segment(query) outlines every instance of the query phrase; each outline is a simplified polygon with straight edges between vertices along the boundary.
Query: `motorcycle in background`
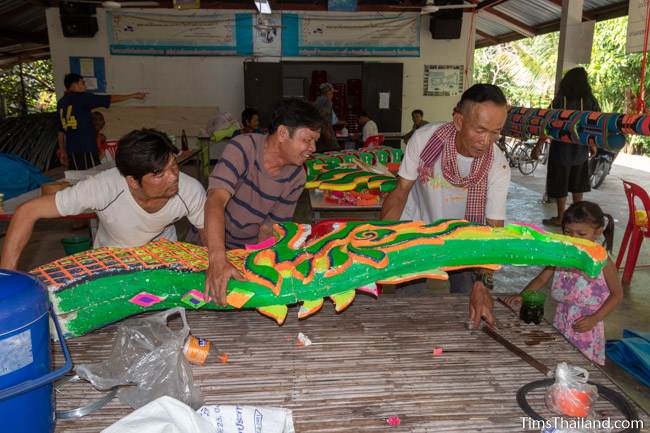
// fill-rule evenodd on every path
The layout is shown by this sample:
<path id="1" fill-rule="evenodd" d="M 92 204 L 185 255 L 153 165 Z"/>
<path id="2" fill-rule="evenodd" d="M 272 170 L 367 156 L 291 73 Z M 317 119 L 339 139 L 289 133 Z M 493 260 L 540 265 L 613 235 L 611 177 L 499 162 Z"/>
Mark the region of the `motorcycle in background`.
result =
<path id="1" fill-rule="evenodd" d="M 610 172 L 612 165 L 617 153 L 610 152 L 599 148 L 597 154 L 590 161 L 590 183 L 592 188 L 597 189 L 602 185 L 605 179 Z"/>

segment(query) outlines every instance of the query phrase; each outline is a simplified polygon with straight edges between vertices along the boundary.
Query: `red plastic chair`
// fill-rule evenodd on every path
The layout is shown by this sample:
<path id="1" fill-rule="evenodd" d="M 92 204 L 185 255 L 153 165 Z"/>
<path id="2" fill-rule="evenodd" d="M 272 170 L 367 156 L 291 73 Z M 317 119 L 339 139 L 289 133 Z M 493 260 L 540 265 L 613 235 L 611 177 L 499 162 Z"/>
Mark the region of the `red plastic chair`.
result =
<path id="1" fill-rule="evenodd" d="M 365 141 L 363 147 L 373 147 L 382 145 L 384 141 L 384 136 L 380 134 L 380 135 L 369 136 Z"/>
<path id="2" fill-rule="evenodd" d="M 624 188 L 628 204 L 629 213 L 628 216 L 628 221 L 616 261 L 616 267 L 619 269 L 629 243 L 629 247 L 627 250 L 627 257 L 622 278 L 622 284 L 626 285 L 630 283 L 634 272 L 642 242 L 645 237 L 650 237 L 650 222 L 648 219 L 650 208 L 650 198 L 645 190 L 638 185 L 627 181 L 623 181 Z M 637 198 L 642 203 L 644 210 L 637 210 L 636 205 Z"/>

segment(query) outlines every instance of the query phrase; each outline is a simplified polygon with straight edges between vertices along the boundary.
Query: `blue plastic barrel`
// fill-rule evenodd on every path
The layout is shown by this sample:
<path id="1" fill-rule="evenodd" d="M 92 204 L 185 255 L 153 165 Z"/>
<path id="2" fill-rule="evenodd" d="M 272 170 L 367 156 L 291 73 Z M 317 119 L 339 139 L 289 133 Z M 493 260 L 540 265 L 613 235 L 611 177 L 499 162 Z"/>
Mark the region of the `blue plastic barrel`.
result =
<path id="1" fill-rule="evenodd" d="M 22 273 L 0 269 L 0 431 L 15 433 L 52 433 L 55 427 L 52 382 L 69 371 L 72 365 L 70 357 L 57 320 L 51 310 L 45 290 L 37 280 L 30 276 Z M 55 371 L 51 371 L 49 320 L 50 314 L 53 319 L 65 357 L 65 366 Z"/>

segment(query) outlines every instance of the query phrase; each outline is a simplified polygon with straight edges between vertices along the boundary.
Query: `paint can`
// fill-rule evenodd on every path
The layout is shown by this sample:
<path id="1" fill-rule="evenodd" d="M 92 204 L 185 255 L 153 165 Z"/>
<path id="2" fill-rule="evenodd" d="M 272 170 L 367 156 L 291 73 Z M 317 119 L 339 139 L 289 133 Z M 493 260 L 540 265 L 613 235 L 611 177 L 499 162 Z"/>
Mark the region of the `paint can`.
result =
<path id="1" fill-rule="evenodd" d="M 205 364 L 211 351 L 211 347 L 212 345 L 210 341 L 205 339 L 189 335 L 184 344 L 183 351 L 185 358 L 191 363 L 201 365 Z"/>
<path id="2" fill-rule="evenodd" d="M 54 397 L 51 383 L 72 369 L 72 362 L 61 329 L 48 300 L 45 288 L 34 278 L 26 274 L 0 269 L 0 423 L 2 431 L 52 433 L 55 427 Z M 54 324 L 65 359 L 65 366 L 55 371 L 50 371 L 51 360 L 50 331 L 49 326 L 50 316 Z"/>

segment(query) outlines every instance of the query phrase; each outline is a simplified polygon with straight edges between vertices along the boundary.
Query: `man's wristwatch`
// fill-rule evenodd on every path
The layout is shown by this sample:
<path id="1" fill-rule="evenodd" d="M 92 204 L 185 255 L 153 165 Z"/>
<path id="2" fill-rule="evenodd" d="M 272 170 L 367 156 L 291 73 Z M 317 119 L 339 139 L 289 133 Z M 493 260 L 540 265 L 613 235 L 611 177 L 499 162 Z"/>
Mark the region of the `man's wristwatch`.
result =
<path id="1" fill-rule="evenodd" d="M 493 273 L 491 272 L 486 272 L 481 269 L 479 269 L 474 271 L 474 281 L 481 281 L 485 287 L 486 287 L 490 290 L 492 290 L 494 286 L 493 277 Z"/>

